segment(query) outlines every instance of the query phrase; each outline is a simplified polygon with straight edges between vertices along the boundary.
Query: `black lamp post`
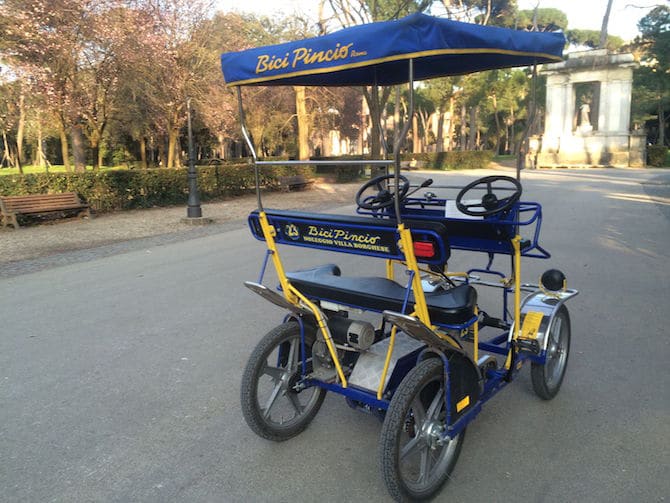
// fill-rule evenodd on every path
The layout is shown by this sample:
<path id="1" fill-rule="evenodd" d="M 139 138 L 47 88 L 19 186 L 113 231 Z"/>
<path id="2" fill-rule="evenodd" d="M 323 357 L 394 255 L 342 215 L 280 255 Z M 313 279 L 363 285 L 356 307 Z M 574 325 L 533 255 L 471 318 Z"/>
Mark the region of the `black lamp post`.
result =
<path id="1" fill-rule="evenodd" d="M 191 119 L 191 99 L 188 97 L 187 104 L 188 132 L 189 166 L 188 164 L 188 186 L 189 190 L 187 216 L 189 218 L 202 218 L 202 212 L 197 184 L 197 174 L 195 166 L 195 158 Z"/>

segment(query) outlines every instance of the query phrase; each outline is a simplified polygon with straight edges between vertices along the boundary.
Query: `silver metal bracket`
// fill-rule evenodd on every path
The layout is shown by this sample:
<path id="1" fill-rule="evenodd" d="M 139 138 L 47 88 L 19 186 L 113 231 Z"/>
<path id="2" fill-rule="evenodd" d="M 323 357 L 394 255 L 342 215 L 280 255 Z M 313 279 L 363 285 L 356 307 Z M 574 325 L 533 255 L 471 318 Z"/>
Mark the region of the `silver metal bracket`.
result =
<path id="1" fill-rule="evenodd" d="M 286 298 L 271 290 L 261 284 L 249 281 L 245 281 L 244 285 L 251 290 L 270 302 L 278 306 L 288 310 L 296 314 L 300 315 L 313 314 L 309 310 L 295 305 L 289 302 Z"/>

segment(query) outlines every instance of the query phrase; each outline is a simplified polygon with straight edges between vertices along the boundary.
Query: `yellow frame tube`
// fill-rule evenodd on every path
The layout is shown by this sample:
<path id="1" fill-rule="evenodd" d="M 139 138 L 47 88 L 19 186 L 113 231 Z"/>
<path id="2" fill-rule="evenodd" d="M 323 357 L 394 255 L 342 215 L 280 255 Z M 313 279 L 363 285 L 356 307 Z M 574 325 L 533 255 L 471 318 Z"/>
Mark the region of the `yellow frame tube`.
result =
<path id="1" fill-rule="evenodd" d="M 389 367 L 392 354 L 394 348 L 395 338 L 397 331 L 397 327 L 394 325 L 392 328 L 389 340 L 389 348 L 388 348 L 384 366 L 382 372 L 380 381 L 377 392 L 377 399 L 380 400 L 382 399 L 384 385 Z"/>
<path id="2" fill-rule="evenodd" d="M 271 252 L 273 264 L 277 273 L 280 284 L 284 295 L 288 301 L 297 306 L 298 302 L 290 287 L 290 285 L 286 276 L 276 245 L 274 238 L 276 231 L 270 224 L 264 211 L 259 212 L 259 220 L 264 237 L 266 241 L 267 247 Z"/>
<path id="3" fill-rule="evenodd" d="M 517 234 L 511 241 L 514 253 L 514 308 L 514 330 L 512 336 L 512 342 L 516 341 L 519 335 L 521 329 L 520 325 L 521 281 L 520 275 L 521 261 L 521 255 L 520 248 L 521 236 Z M 514 343 L 510 347 L 505 364 L 506 369 L 510 369 L 512 358 L 512 353 L 514 350 Z"/>
<path id="4" fill-rule="evenodd" d="M 322 332 L 327 346 L 336 368 L 337 373 L 341 381 L 343 389 L 347 387 L 347 381 L 345 377 L 338 358 L 335 349 L 329 330 L 325 321 L 321 315 L 321 313 L 317 306 L 314 304 L 301 293 L 296 288 L 289 284 L 289 287 L 292 293 L 298 297 L 315 315 L 319 328 Z"/>
<path id="5" fill-rule="evenodd" d="M 475 316 L 477 316 L 477 319 L 474 324 L 473 327 L 474 334 L 473 335 L 474 342 L 473 353 L 473 358 L 475 363 L 479 362 L 478 361 L 478 344 L 479 340 L 478 329 L 478 309 L 475 305 L 474 312 Z"/>
<path id="6" fill-rule="evenodd" d="M 331 335 L 318 307 L 314 304 L 295 288 L 291 285 L 286 276 L 276 244 L 274 237 L 276 233 L 275 229 L 270 225 L 265 212 L 261 211 L 259 214 L 259 220 L 261 227 L 267 246 L 271 253 L 274 266 L 285 298 L 294 305 L 299 305 L 299 300 L 311 310 L 315 317 L 320 330 L 322 331 L 328 349 L 343 387 L 347 388 L 347 382 L 335 350 Z"/>
<path id="7" fill-rule="evenodd" d="M 386 275 L 387 279 L 392 280 L 394 280 L 394 261 L 391 259 L 387 259 L 386 262 Z"/>
<path id="8" fill-rule="evenodd" d="M 408 269 L 413 272 L 412 285 L 412 289 L 414 294 L 415 304 L 415 311 L 419 319 L 426 325 L 430 327 L 432 326 L 421 282 L 420 272 L 416 258 L 414 253 L 413 242 L 411 235 L 411 231 L 401 223 L 398 227 L 401 243 L 403 253 L 405 257 Z"/>

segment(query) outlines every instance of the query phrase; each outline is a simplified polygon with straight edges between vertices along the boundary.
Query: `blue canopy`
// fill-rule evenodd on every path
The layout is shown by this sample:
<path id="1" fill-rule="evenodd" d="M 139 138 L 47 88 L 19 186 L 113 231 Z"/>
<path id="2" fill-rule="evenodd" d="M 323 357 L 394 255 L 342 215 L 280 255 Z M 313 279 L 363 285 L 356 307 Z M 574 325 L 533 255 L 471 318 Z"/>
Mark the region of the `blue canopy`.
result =
<path id="1" fill-rule="evenodd" d="M 561 61 L 565 40 L 562 34 L 529 32 L 465 23 L 419 14 L 414 14 L 401 19 L 355 26 L 320 37 L 223 54 L 221 60 L 224 78 L 228 86 L 251 85 L 301 85 L 336 86 L 393 85 L 408 82 L 408 60 L 414 59 L 414 80 L 470 73 L 485 70 L 529 65 L 539 63 Z"/>

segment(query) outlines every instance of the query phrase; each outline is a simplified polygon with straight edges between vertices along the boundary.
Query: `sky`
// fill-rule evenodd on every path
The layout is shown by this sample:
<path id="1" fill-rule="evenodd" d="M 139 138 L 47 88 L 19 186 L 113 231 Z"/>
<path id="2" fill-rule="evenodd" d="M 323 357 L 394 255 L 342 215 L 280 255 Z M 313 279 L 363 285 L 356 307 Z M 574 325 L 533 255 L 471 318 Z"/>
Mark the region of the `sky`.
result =
<path id="1" fill-rule="evenodd" d="M 607 0 L 517 0 L 520 9 L 533 9 L 538 2 L 540 8 L 557 8 L 567 13 L 570 29 L 587 29 L 600 30 L 607 3 Z M 626 40 L 631 40 L 638 34 L 637 25 L 638 20 L 651 10 L 652 6 L 666 4 L 669 0 L 614 0 L 607 32 L 612 35 L 617 35 Z M 308 13 L 315 17 L 317 0 L 242 0 L 216 0 L 219 10 L 249 12 L 267 15 L 272 15 L 280 12 L 288 15 L 295 12 Z"/>

